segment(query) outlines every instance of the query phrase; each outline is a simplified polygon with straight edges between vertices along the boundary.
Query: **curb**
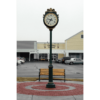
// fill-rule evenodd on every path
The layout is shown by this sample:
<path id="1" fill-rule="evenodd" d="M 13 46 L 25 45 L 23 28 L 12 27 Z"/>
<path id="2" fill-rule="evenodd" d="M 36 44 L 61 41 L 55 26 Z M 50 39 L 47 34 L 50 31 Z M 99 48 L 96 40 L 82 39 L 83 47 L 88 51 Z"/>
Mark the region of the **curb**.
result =
<path id="1" fill-rule="evenodd" d="M 35 81 L 39 80 L 39 78 L 35 77 L 17 77 L 17 81 L 21 82 L 24 81 Z M 65 78 L 66 81 L 76 81 L 83 82 L 83 79 L 69 79 Z M 64 80 L 64 78 L 53 78 L 53 80 Z M 42 80 L 48 80 L 48 78 L 40 78 L 41 81 Z"/>

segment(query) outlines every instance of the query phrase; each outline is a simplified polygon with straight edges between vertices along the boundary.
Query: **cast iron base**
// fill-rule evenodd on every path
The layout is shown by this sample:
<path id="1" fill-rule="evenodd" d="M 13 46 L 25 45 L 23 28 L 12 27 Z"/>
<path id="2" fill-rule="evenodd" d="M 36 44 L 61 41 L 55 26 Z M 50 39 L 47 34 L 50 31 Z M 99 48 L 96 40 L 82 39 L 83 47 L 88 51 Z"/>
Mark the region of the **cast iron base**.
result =
<path id="1" fill-rule="evenodd" d="M 46 86 L 46 88 L 55 88 L 55 84 L 52 82 L 53 83 L 48 83 Z"/>

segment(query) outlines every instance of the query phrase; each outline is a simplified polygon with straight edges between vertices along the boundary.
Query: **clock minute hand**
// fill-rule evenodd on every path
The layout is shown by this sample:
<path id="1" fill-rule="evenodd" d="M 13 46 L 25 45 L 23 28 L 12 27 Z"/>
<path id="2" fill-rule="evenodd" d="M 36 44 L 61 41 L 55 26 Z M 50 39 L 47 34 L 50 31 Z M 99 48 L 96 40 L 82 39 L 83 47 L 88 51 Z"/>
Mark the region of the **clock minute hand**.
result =
<path id="1" fill-rule="evenodd" d="M 49 20 L 51 19 L 46 18 Z"/>

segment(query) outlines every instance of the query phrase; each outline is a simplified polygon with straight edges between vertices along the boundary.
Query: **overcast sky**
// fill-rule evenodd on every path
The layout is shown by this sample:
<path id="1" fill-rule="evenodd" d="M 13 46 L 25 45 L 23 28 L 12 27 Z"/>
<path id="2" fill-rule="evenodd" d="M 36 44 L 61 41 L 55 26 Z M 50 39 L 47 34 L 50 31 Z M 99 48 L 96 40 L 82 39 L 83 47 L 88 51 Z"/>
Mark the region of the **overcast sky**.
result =
<path id="1" fill-rule="evenodd" d="M 46 27 L 43 22 L 43 15 L 47 9 L 52 8 L 56 10 L 59 15 L 59 22 L 57 26 L 54 29 L 52 33 L 52 42 L 63 42 L 68 38 L 81 31 L 82 29 L 83 31 L 83 0 L 17 0 L 17 40 L 31 40 L 39 42 L 49 42 L 49 35 L 50 35 L 49 31 Z"/>

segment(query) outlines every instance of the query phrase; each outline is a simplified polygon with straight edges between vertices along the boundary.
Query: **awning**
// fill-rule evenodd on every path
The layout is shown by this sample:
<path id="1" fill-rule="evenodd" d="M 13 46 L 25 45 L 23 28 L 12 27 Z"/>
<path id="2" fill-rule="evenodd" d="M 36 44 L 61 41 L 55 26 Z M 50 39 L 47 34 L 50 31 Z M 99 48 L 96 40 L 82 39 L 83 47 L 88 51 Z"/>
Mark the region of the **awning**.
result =
<path id="1" fill-rule="evenodd" d="M 30 51 L 30 54 L 38 54 L 40 52 L 37 50 L 33 50 L 35 51 Z"/>

